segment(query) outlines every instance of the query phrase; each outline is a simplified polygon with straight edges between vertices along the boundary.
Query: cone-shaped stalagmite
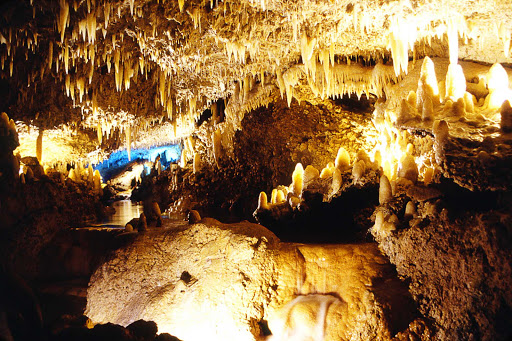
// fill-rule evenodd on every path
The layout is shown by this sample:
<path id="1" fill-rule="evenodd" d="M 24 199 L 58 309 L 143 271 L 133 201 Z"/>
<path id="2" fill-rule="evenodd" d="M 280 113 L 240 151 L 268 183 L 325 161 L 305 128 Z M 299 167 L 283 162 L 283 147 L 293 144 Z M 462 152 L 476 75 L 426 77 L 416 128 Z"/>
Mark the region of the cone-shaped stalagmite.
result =
<path id="1" fill-rule="evenodd" d="M 42 162 L 42 153 L 43 135 L 43 129 L 41 128 L 40 127 L 39 132 L 36 142 L 36 156 L 40 163 Z"/>

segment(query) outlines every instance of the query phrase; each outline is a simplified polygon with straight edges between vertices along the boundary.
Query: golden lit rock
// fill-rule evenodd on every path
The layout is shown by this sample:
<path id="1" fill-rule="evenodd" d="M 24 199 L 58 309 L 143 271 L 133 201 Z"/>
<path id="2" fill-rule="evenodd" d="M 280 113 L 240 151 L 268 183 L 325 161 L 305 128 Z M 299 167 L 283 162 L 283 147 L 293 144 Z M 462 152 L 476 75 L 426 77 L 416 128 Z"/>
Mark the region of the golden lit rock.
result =
<path id="1" fill-rule="evenodd" d="M 282 340 L 295 334 L 314 336 L 323 335 L 323 340 L 363 340 L 367 337 L 391 336 L 386 326 L 393 323 L 393 317 L 384 312 L 378 302 L 372 280 L 383 277 L 391 268 L 373 244 L 323 246 L 282 243 L 269 231 L 258 225 L 247 223 L 224 225 L 212 219 L 183 229 L 160 231 L 150 231 L 138 236 L 134 243 L 119 251 L 114 258 L 96 271 L 89 286 L 86 314 L 94 323 L 114 322 L 125 326 L 139 319 L 151 320 L 157 323 L 159 332 L 168 332 L 184 340 L 200 340 L 206 338 L 214 340 L 256 340 L 261 334 L 254 322 L 266 320 L 273 334 L 272 340 Z"/>
<path id="2" fill-rule="evenodd" d="M 393 196 L 390 182 L 386 175 L 382 175 L 380 179 L 379 194 L 379 204 L 383 204 L 391 200 Z"/>
<path id="3" fill-rule="evenodd" d="M 303 167 L 301 163 L 297 163 L 295 167 L 295 169 L 292 175 L 292 183 L 290 187 L 290 192 L 294 194 L 295 196 L 300 197 L 302 196 L 302 191 L 304 187 L 304 171 Z"/>

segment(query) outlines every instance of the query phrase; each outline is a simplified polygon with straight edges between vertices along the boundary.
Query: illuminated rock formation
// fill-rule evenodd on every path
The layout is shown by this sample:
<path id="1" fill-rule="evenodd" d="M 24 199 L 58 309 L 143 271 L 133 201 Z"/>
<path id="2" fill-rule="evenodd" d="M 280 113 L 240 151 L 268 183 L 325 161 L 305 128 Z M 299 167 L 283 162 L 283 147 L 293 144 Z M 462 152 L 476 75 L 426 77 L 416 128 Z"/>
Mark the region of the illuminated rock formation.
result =
<path id="1" fill-rule="evenodd" d="M 274 335 L 271 340 L 284 340 L 286 333 L 303 333 L 307 335 L 326 335 L 322 340 L 365 340 L 378 337 L 386 338 L 407 327 L 407 323 L 400 322 L 381 308 L 385 305 L 402 305 L 402 309 L 412 312 L 412 304 L 399 281 L 387 277 L 390 268 L 374 245 L 368 244 L 324 247 L 282 243 L 271 233 L 261 226 L 247 223 L 224 225 L 210 218 L 183 230 L 149 231 L 137 238 L 132 245 L 118 252 L 114 258 L 99 269 L 91 279 L 86 314 L 96 323 L 114 322 L 125 326 L 139 319 L 153 320 L 157 323 L 159 332 L 169 332 L 184 340 L 198 340 L 206 337 L 213 340 L 254 340 L 264 335 L 261 328 L 266 321 Z M 387 300 L 386 295 L 381 295 L 378 282 L 386 280 L 397 291 L 393 302 Z"/>
<path id="2" fill-rule="evenodd" d="M 98 219 L 111 191 L 102 170 L 121 152 L 130 162 L 110 187 L 132 191 L 132 200 L 145 202 L 146 211 L 125 228 L 145 232 L 97 271 L 90 292 L 89 312 L 98 320 L 124 323 L 146 317 L 184 338 L 212 338 L 237 339 L 262 337 L 267 321 L 277 340 L 299 336 L 312 339 L 415 339 L 508 339 L 512 334 L 500 321 L 509 319 L 511 308 L 508 259 L 512 178 L 512 104 L 510 43 L 512 28 L 511 1 L 427 1 L 155 0 L 19 0 L 0 5 L 0 111 L 5 111 L 0 118 L 0 218 L 5 254 L 25 274 L 41 272 L 24 258 L 37 259 L 57 230 Z M 396 318 L 413 324 L 408 329 L 388 321 L 397 311 L 387 311 L 388 285 L 375 281 L 388 258 L 406 280 L 422 315 L 432 322 L 435 336 L 419 319 Z M 209 221 L 208 216 L 227 222 L 255 219 L 284 239 L 312 245 L 284 244 L 260 226 L 237 225 L 243 234 Z M 174 165 L 155 158 L 139 160 L 140 150 L 175 145 Z M 163 215 L 199 224 L 155 233 L 152 224 L 165 225 Z M 205 312 L 200 328 L 190 327 L 198 311 Z M 365 243 L 375 238 L 386 258 Z M 68 253 L 79 256 L 83 250 L 74 246 Z M 363 264 L 359 270 L 348 259 L 355 258 Z M 318 246 L 311 243 L 343 243 Z M 215 271 L 225 276 L 217 281 Z"/>

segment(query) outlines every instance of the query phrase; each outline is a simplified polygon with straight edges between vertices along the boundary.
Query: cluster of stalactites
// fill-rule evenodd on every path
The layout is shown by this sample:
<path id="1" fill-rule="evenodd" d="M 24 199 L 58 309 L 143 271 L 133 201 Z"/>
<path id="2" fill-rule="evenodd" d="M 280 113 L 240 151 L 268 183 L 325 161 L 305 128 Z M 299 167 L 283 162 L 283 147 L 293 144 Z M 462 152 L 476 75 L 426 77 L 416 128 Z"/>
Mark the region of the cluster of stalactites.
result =
<path id="1" fill-rule="evenodd" d="M 306 78 L 307 85 L 313 94 L 323 99 L 327 97 L 337 98 L 346 95 L 356 94 L 360 98 L 363 93 L 367 96 L 371 93 L 379 97 L 383 96 L 383 89 L 385 85 L 391 82 L 395 82 L 397 79 L 393 73 L 392 68 L 381 63 L 379 63 L 373 67 L 368 67 L 355 63 L 343 64 L 334 62 L 329 56 L 330 53 L 321 51 L 320 54 L 314 56 L 308 63 L 308 65 L 297 65 L 290 68 L 283 73 L 279 69 L 276 74 L 277 82 L 282 98 L 285 93 L 289 106 L 294 96 L 294 87 L 301 83 L 301 79 Z"/>
<path id="2" fill-rule="evenodd" d="M 431 46 L 432 38 L 442 39 L 446 37 L 448 44 L 450 63 L 456 65 L 458 61 L 458 55 L 459 39 L 463 38 L 464 44 L 470 40 L 483 39 L 483 35 L 478 33 L 478 29 L 464 18 L 463 15 L 453 14 L 437 23 L 430 22 L 426 25 L 419 20 L 404 20 L 397 16 L 391 18 L 390 32 L 388 36 L 388 48 L 391 52 L 395 74 L 408 73 L 409 50 L 415 55 L 415 44 L 420 41 L 424 44 Z M 502 44 L 505 57 L 509 57 L 510 50 L 511 30 L 504 25 L 498 23 L 495 29 L 498 39 Z"/>

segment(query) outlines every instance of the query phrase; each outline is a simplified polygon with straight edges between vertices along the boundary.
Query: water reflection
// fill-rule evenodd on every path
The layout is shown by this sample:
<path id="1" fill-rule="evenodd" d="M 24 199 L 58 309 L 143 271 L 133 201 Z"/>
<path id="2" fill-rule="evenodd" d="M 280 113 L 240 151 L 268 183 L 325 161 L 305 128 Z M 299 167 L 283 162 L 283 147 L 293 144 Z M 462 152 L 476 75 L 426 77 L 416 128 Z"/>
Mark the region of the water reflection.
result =
<path id="1" fill-rule="evenodd" d="M 101 225 L 106 226 L 115 226 L 124 227 L 128 222 L 134 218 L 138 218 L 143 211 L 143 205 L 136 202 L 132 202 L 131 200 L 119 200 L 121 201 L 116 201 L 111 205 L 115 209 L 115 213 L 107 218 L 101 222 Z"/>

